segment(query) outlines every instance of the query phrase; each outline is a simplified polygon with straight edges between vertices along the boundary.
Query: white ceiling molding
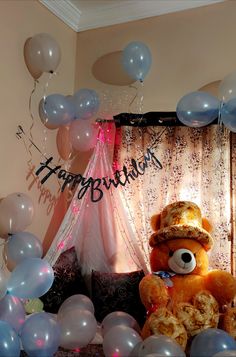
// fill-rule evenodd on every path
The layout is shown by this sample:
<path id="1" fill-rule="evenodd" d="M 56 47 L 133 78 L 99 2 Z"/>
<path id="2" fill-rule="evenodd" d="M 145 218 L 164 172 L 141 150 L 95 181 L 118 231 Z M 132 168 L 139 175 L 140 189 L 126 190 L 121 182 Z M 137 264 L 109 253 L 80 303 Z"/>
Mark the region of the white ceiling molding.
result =
<path id="1" fill-rule="evenodd" d="M 79 24 L 81 16 L 81 12 L 78 7 L 71 2 L 72 1 L 62 0 L 40 0 L 38 1 L 50 10 L 50 11 L 64 22 L 70 27 L 77 32 L 79 31 Z"/>
<path id="2" fill-rule="evenodd" d="M 86 0 L 38 0 L 74 30 L 78 32 L 96 28 L 108 26 L 160 15 L 208 5 L 224 1 L 224 0 L 161 0 L 98 0 L 94 1 Z"/>

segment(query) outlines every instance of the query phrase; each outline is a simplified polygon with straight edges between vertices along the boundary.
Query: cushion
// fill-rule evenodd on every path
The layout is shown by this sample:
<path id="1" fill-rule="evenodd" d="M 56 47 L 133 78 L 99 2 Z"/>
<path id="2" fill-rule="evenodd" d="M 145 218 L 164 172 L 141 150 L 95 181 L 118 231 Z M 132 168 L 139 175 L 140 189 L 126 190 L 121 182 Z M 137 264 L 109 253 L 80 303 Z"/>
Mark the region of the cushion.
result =
<path id="1" fill-rule="evenodd" d="M 141 302 L 139 295 L 139 284 L 144 275 L 143 270 L 126 273 L 104 273 L 96 271 L 92 272 L 91 280 L 92 294 L 92 300 L 95 310 L 95 316 L 98 322 L 102 322 L 106 315 L 115 311 L 122 311 L 128 313 L 134 317 L 141 327 L 143 326 L 145 320 L 146 314 L 145 308 Z"/>
<path id="2" fill-rule="evenodd" d="M 76 294 L 81 294 L 89 296 L 88 290 L 82 275 L 77 258 L 76 252 L 74 246 L 61 254 L 56 262 L 53 267 L 55 278 L 52 286 L 47 293 L 40 297 L 44 304 L 44 311 L 52 313 L 57 313 L 59 308 L 64 301 L 69 297 Z"/>

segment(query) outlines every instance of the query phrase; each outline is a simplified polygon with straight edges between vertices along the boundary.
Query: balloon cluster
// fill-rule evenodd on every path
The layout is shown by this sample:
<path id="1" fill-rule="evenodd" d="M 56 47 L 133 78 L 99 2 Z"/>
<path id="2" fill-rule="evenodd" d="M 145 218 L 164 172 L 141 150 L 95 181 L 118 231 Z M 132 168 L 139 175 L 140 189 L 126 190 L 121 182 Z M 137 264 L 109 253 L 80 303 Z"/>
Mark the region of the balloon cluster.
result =
<path id="1" fill-rule="evenodd" d="M 98 111 L 100 104 L 99 97 L 95 90 L 82 88 L 73 95 L 51 94 L 42 98 L 39 103 L 38 109 L 40 118 L 43 124 L 49 129 L 58 129 L 57 142 L 58 150 L 60 155 L 63 160 L 68 160 L 72 155 L 72 151 L 87 151 L 94 147 L 96 142 L 97 130 L 89 121 Z M 44 73 L 54 73 L 59 65 L 61 58 L 61 51 L 59 46 L 55 39 L 50 35 L 46 33 L 40 33 L 26 40 L 24 48 L 24 55 L 25 63 L 32 77 L 36 80 Z M 86 124 L 83 119 L 87 120 Z"/>
<path id="2" fill-rule="evenodd" d="M 68 124 L 75 120 L 88 119 L 92 118 L 97 112 L 100 104 L 98 95 L 95 90 L 83 88 L 78 91 L 72 96 L 65 96 L 61 94 L 53 94 L 49 95 L 41 100 L 39 104 L 39 115 L 41 120 L 47 127 L 51 129 L 55 129 L 60 126 Z"/>
<path id="3" fill-rule="evenodd" d="M 106 357 L 114 356 L 121 357 L 125 356 L 136 357 L 142 357 L 147 356 L 150 354 L 156 354 L 154 356 L 185 357 L 185 354 L 181 347 L 172 339 L 163 335 L 149 337 L 143 341 L 140 335 L 140 328 L 136 320 L 130 315 L 124 312 L 116 311 L 107 315 L 102 322 L 101 326 L 101 330 L 103 338 L 103 351 Z"/>
<path id="4" fill-rule="evenodd" d="M 42 122 L 48 129 L 58 129 L 57 134 L 57 146 L 60 157 L 64 160 L 67 160 L 72 157 L 73 152 L 83 151 L 87 151 L 95 147 L 97 136 L 97 126 L 90 120 L 98 111 L 100 103 L 97 93 L 93 90 L 84 88 L 79 90 L 72 96 L 66 96 L 59 94 L 52 94 L 41 100 L 39 104 L 39 115 Z"/>
<path id="5" fill-rule="evenodd" d="M 4 259 L 10 275 L 8 278 L 4 265 L 0 271 L 0 353 L 1 357 L 20 356 L 20 335 L 22 344 L 24 345 L 25 332 L 29 323 L 26 319 L 26 311 L 23 304 L 23 299 L 32 299 L 37 298 L 45 294 L 50 288 L 54 280 L 54 273 L 52 268 L 46 260 L 42 259 L 43 251 L 41 243 L 37 237 L 31 233 L 23 231 L 31 224 L 34 213 L 34 208 L 30 197 L 23 193 L 13 193 L 2 199 L 0 203 L 0 235 L 4 242 L 4 247 L 3 251 Z M 47 317 L 47 324 L 54 328 L 51 321 L 51 318 Z"/>
<path id="6" fill-rule="evenodd" d="M 140 335 L 140 328 L 135 319 L 127 313 L 119 311 L 116 311 L 106 316 L 102 322 L 101 326 L 101 330 L 103 338 L 103 351 L 106 357 L 114 356 L 119 357 L 127 356 L 132 357 L 162 357 L 166 356 L 173 357 L 186 357 L 185 353 L 180 345 L 176 343 L 176 341 L 169 337 L 164 335 L 153 335 L 143 340 Z M 236 357 L 236 340 L 227 333 L 221 329 L 209 328 L 198 334 L 193 340 L 190 347 L 190 357 L 232 357 Z"/>
<path id="7" fill-rule="evenodd" d="M 48 262 L 42 258 L 43 252 L 40 240 L 30 232 L 23 231 L 33 220 L 34 208 L 30 197 L 22 193 L 13 193 L 0 201 L 0 229 L 4 244 L 4 260 L 11 276 L 7 277 L 5 266 L 0 271 L 0 357 L 20 357 L 21 346 L 29 357 L 53 356 L 59 346 L 70 349 L 84 347 L 93 339 L 97 330 L 97 324 L 94 314 L 94 308 L 90 299 L 83 295 L 74 295 L 63 302 L 56 316 L 42 311 L 43 305 L 38 298 L 45 294 L 52 286 L 54 279 L 54 271 Z M 27 312 L 32 314 L 26 318 Z"/>
<path id="8" fill-rule="evenodd" d="M 219 88 L 219 99 L 208 93 L 200 91 L 192 92 L 182 97 L 179 101 L 176 108 L 176 113 L 179 120 L 185 125 L 197 128 L 205 126 L 211 123 L 218 118 L 231 132 L 236 132 L 236 72 L 233 72 L 224 78 L 221 82 Z"/>
<path id="9" fill-rule="evenodd" d="M 97 329 L 97 323 L 94 314 L 94 308 L 90 298 L 80 294 L 72 296 L 64 301 L 56 315 L 44 312 L 37 312 L 30 315 L 26 318 L 25 313 L 24 306 L 19 298 L 7 294 L 0 302 L 0 353 L 1 357 L 16 357 L 20 356 L 20 345 L 29 357 L 41 357 L 43 356 L 52 357 L 60 346 L 67 349 L 79 349 L 88 345 L 94 339 Z"/>

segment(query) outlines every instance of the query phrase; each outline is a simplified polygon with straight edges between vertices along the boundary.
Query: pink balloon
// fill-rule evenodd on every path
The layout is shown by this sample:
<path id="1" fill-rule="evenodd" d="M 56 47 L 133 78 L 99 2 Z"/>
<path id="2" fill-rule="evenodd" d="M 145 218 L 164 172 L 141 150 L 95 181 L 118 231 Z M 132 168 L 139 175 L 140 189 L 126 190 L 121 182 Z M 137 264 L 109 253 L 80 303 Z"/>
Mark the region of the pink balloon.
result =
<path id="1" fill-rule="evenodd" d="M 97 135 L 98 129 L 93 126 L 90 121 L 86 120 L 78 119 L 73 121 L 70 127 L 70 138 L 73 148 L 77 151 L 81 151 L 81 152 L 90 150 L 90 149 L 94 148 L 95 145 L 97 141 Z"/>
<path id="2" fill-rule="evenodd" d="M 79 308 L 75 308 L 66 312 L 66 314 L 60 315 L 58 317 L 58 323 L 61 330 L 60 346 L 64 348 L 69 349 L 81 348 L 87 346 L 93 339 L 96 333 L 97 328 L 97 324 L 96 320 L 94 316 L 91 312 L 86 310 L 82 310 Z"/>
<path id="3" fill-rule="evenodd" d="M 125 312 L 120 311 L 116 311 L 107 315 L 103 320 L 101 326 L 101 330 L 103 337 L 104 337 L 107 332 L 113 327 L 119 325 L 127 326 L 132 328 L 138 332 L 139 333 L 141 332 L 140 328 L 137 322 L 132 316 Z"/>
<path id="4" fill-rule="evenodd" d="M 112 328 L 108 331 L 104 337 L 103 342 L 103 351 L 106 357 L 117 356 L 115 357 L 120 357 L 129 356 L 137 344 L 142 340 L 140 336 L 135 330 L 131 328 L 126 326 L 119 325 Z"/>
<path id="5" fill-rule="evenodd" d="M 22 231 L 28 226 L 32 223 L 34 211 L 33 203 L 29 196 L 23 193 L 14 193 L 9 195 L 0 202 L 0 235 L 10 234 Z"/>
<path id="6" fill-rule="evenodd" d="M 62 159 L 66 161 L 72 158 L 73 156 L 73 151 L 72 144 L 71 142 L 69 132 L 70 134 L 70 125 L 62 125 L 64 126 L 60 126 L 57 132 L 56 140 L 57 148 L 59 154 Z"/>

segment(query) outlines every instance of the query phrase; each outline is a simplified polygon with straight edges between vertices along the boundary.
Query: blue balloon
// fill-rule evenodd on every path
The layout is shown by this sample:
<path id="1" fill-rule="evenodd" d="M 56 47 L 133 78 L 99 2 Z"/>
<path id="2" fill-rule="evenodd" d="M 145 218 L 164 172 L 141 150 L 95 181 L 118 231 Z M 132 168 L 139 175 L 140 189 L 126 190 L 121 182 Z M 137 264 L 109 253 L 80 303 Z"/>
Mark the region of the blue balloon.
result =
<path id="1" fill-rule="evenodd" d="M 58 325 L 56 319 L 51 317 L 51 315 L 44 312 L 36 313 L 32 315 L 27 319 L 22 328 L 21 333 L 21 340 L 23 348 L 29 357 L 51 357 L 57 350 L 59 346 L 60 336 L 60 330 Z"/>
<path id="2" fill-rule="evenodd" d="M 76 116 L 76 118 L 80 119 L 88 119 L 90 118 L 97 113 L 100 103 L 99 98 L 96 92 L 96 91 L 89 89 L 83 88 L 85 89 L 81 89 L 74 94 L 73 99 L 72 99 L 75 106 Z"/>
<path id="3" fill-rule="evenodd" d="M 8 294 L 5 297 L 0 300 L 0 320 L 3 321 L 7 322 L 11 325 L 10 326 L 14 328 L 17 333 L 21 328 L 25 320 L 26 313 L 23 305 L 20 299 L 15 296 L 12 296 Z"/>
<path id="4" fill-rule="evenodd" d="M 232 98 L 222 106 L 221 111 L 221 119 L 223 123 L 230 131 L 235 132 L 236 132 L 236 98 Z"/>
<path id="5" fill-rule="evenodd" d="M 130 77 L 136 80 L 138 80 L 142 82 L 147 74 L 151 66 L 152 60 L 152 58 L 151 53 L 149 49 L 144 43 L 140 42 L 130 42 L 125 48 L 122 55 L 122 64 L 124 69 Z"/>
<path id="6" fill-rule="evenodd" d="M 203 331 L 196 336 L 193 340 L 190 351 L 190 357 L 212 357 L 217 353 L 223 351 L 230 350 L 234 350 L 236 347 L 236 343 L 233 337 L 224 331 L 220 329 L 214 328 L 210 328 Z"/>
<path id="7" fill-rule="evenodd" d="M 42 103 L 43 115 L 43 120 L 44 122 L 46 117 L 47 119 L 47 125 L 58 126 L 65 125 L 75 119 L 75 108 L 73 102 L 63 95 L 59 94 L 53 94 L 46 97 L 44 102 Z"/>
<path id="8" fill-rule="evenodd" d="M 30 257 L 34 257 L 41 258 L 43 254 L 43 250 L 42 245 L 40 241 L 36 236 L 31 233 L 27 232 L 19 232 L 17 233 L 12 235 L 6 245 L 5 251 L 7 262 L 9 262 L 12 268 L 13 267 L 14 267 L 25 259 Z"/>
<path id="9" fill-rule="evenodd" d="M 177 105 L 176 112 L 177 116 L 181 123 L 190 127 L 194 127 L 198 128 L 209 124 L 218 117 L 220 103 L 218 99 L 210 94 L 199 91 L 195 91 L 197 92 L 192 92 L 188 94 L 181 98 Z"/>
<path id="10" fill-rule="evenodd" d="M 48 262 L 44 259 L 36 258 L 27 258 L 20 263 L 16 267 L 12 272 L 7 284 L 7 289 L 8 293 L 14 296 L 21 298 L 37 298 L 45 294 L 49 290 L 52 285 L 54 278 L 54 273 L 52 268 Z"/>
<path id="11" fill-rule="evenodd" d="M 20 356 L 20 351 L 21 351 L 19 338 L 15 331 L 8 323 L 4 321 L 0 321 L 0 356 L 3 357 L 16 357 Z"/>

